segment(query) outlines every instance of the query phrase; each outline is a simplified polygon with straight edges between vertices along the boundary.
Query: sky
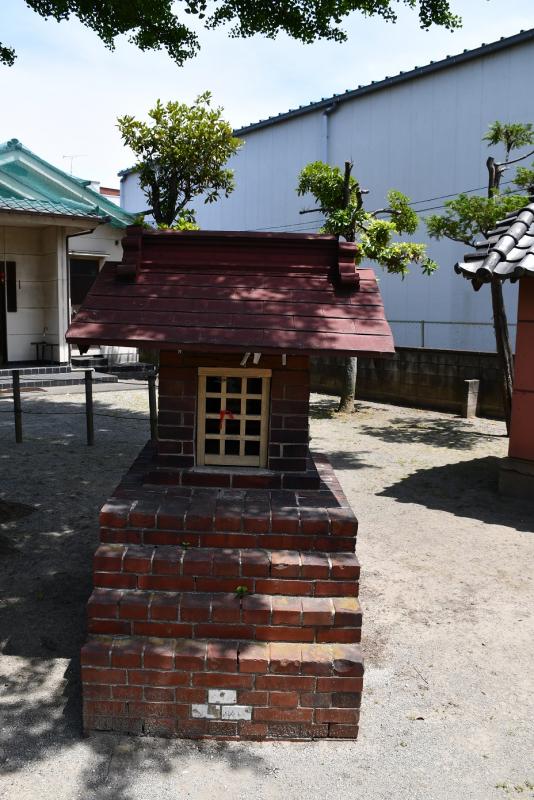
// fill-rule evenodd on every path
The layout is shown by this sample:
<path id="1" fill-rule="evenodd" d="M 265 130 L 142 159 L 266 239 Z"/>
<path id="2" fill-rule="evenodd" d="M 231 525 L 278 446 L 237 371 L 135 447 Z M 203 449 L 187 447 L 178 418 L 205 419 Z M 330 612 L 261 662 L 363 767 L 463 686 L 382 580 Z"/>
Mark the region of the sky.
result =
<path id="1" fill-rule="evenodd" d="M 230 39 L 226 30 L 200 31 L 201 54 L 179 67 L 163 52 L 142 53 L 122 36 L 113 52 L 107 49 L 94 34 L 73 19 L 66 22 L 45 21 L 25 5 L 24 0 L 2 0 L 2 43 L 15 48 L 19 57 L 12 68 L 0 66 L 0 95 L 3 111 L 0 117 L 0 141 L 16 138 L 47 161 L 75 174 L 111 186 L 119 186 L 118 171 L 133 164 L 132 153 L 122 145 L 115 118 L 126 113 L 142 118 L 157 99 L 191 101 L 202 91 L 211 90 L 216 104 L 224 107 L 226 117 L 236 128 L 277 113 L 423 65 L 534 26 L 534 0 L 452 0 L 452 10 L 463 17 L 463 28 L 454 32 L 435 27 L 423 32 L 419 27 L 417 13 L 401 6 L 396 25 L 354 13 L 342 24 L 348 35 L 347 43 L 319 42 L 306 46 L 283 35 L 273 41 L 257 36 L 246 40 Z"/>

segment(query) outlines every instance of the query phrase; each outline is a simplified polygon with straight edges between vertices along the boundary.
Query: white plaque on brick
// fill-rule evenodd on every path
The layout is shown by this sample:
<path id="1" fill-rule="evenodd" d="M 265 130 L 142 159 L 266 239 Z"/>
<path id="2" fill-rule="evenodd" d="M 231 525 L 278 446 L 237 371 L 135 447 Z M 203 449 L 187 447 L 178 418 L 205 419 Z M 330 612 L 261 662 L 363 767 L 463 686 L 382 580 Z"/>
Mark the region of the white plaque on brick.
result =
<path id="1" fill-rule="evenodd" d="M 208 699 L 209 703 L 234 704 L 237 702 L 237 692 L 234 690 L 228 690 L 210 689 L 208 692 Z"/>
<path id="2" fill-rule="evenodd" d="M 215 719 L 219 719 L 221 715 L 221 711 L 220 706 L 216 705 L 208 704 L 192 704 L 192 718 Z"/>
<path id="3" fill-rule="evenodd" d="M 251 720 L 252 712 L 252 706 L 232 705 L 231 706 L 222 706 L 222 719 L 229 720 Z"/>

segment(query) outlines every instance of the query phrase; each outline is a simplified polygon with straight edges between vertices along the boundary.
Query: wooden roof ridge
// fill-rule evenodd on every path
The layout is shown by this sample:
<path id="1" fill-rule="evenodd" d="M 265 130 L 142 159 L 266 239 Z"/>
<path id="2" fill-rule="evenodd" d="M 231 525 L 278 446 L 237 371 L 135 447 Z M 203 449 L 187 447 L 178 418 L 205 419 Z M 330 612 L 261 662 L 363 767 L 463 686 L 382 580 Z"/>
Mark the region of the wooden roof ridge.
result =
<path id="1" fill-rule="evenodd" d="M 316 266 L 332 270 L 332 280 L 342 286 L 356 288 L 359 284 L 359 274 L 355 263 L 356 247 L 354 243 L 340 242 L 337 237 L 329 234 L 220 231 L 187 231 L 147 230 L 140 226 L 129 226 L 123 239 L 123 259 L 116 269 L 116 278 L 135 281 L 142 269 L 162 269 L 162 257 L 167 249 L 171 251 L 168 255 L 170 265 L 183 270 L 193 270 L 203 267 L 227 267 L 243 269 L 268 271 L 273 262 L 280 267 L 309 270 Z M 155 249 L 154 258 L 150 259 L 152 245 Z"/>

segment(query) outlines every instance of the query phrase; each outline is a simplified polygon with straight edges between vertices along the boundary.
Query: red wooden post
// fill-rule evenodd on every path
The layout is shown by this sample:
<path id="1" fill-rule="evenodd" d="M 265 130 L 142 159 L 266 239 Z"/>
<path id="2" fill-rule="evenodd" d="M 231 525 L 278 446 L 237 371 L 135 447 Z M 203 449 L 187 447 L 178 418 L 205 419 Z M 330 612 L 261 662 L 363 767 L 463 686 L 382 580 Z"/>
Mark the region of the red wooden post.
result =
<path id="1" fill-rule="evenodd" d="M 512 417 L 509 448 L 509 456 L 502 468 L 499 485 L 502 493 L 517 496 L 532 496 L 534 492 L 534 321 L 534 278 L 525 277 L 519 281 L 519 299 L 515 365 L 515 376 L 512 407 Z"/>

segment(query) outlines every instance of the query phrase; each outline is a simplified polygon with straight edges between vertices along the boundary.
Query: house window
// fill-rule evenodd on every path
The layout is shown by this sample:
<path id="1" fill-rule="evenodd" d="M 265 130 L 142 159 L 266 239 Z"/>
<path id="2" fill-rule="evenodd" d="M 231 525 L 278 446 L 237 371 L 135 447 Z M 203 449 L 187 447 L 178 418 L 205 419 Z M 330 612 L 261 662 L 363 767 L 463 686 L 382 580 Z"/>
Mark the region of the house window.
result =
<path id="1" fill-rule="evenodd" d="M 268 415 L 271 370 L 205 368 L 199 368 L 199 388 L 197 450 L 197 465 L 235 465 L 257 467 L 265 467 L 267 463 Z"/>

